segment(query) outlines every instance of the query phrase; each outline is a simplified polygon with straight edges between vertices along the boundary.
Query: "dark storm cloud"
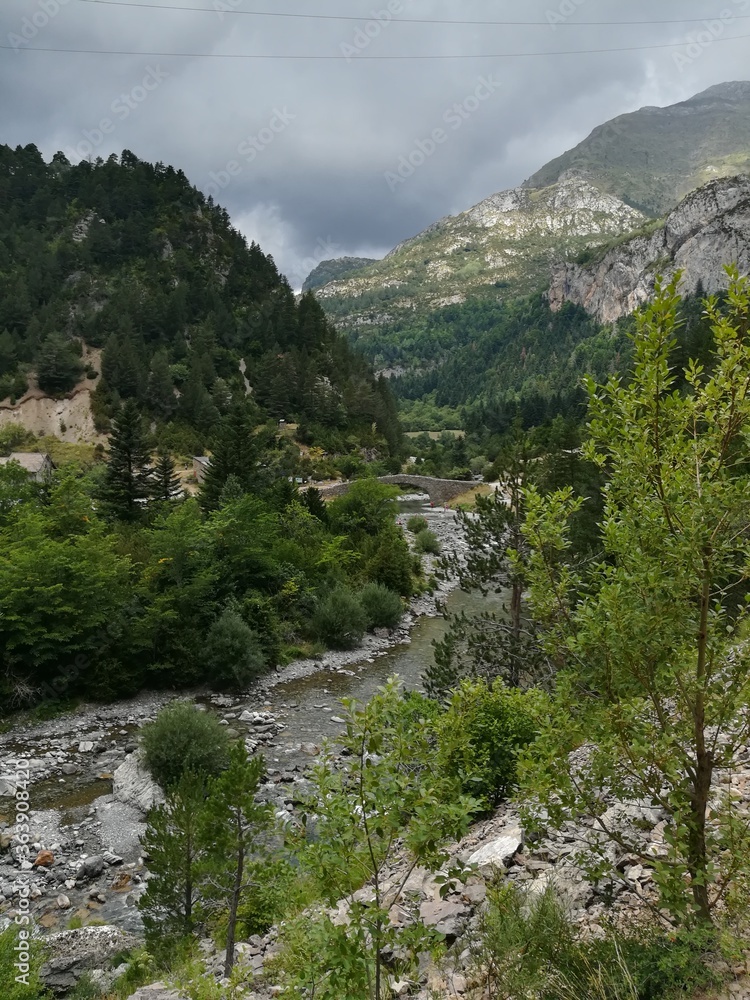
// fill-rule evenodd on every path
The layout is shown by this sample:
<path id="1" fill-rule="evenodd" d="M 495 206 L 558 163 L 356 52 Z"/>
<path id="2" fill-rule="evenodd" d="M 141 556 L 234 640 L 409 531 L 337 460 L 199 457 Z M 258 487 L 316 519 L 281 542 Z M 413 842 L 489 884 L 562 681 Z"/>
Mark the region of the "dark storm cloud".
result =
<path id="1" fill-rule="evenodd" d="M 183 5 L 208 7 L 207 12 L 118 7 L 78 0 L 4 0 L 0 14 L 0 41 L 13 48 L 0 52 L 0 140 L 12 144 L 36 143 L 47 156 L 62 148 L 73 159 L 131 149 L 141 157 L 180 165 L 195 184 L 225 205 L 239 227 L 272 254 L 297 285 L 308 268 L 323 256 L 381 253 L 449 212 L 459 211 L 497 190 L 514 185 L 609 118 L 647 104 L 669 104 L 724 80 L 746 78 L 750 40 L 726 40 L 750 32 L 750 0 L 665 0 L 657 5 L 648 0 L 529 0 L 489 5 L 478 0 L 384 0 L 343 4 L 342 0 L 182 0 Z M 341 62 L 180 58 L 140 55 L 76 55 L 28 50 L 41 47 L 196 53 L 345 55 Z M 504 59 L 368 61 L 374 55 L 506 53 L 641 46 L 641 51 Z M 540 27 L 397 24 L 391 18 L 538 20 Z M 350 15 L 355 21 L 304 20 L 248 15 L 247 10 Z M 684 23 L 589 27 L 584 21 L 660 20 L 684 18 Z M 675 49 L 645 48 L 675 42 Z"/>

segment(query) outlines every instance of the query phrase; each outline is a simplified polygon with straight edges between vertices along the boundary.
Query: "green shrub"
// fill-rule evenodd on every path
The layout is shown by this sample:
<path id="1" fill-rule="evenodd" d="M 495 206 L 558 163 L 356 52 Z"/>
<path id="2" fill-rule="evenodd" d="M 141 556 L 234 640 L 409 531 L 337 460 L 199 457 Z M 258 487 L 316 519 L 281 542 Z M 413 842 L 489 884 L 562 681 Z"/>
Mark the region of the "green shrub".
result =
<path id="1" fill-rule="evenodd" d="M 428 521 L 422 515 L 414 515 L 407 521 L 407 530 L 416 535 L 429 528 Z"/>
<path id="2" fill-rule="evenodd" d="M 498 679 L 491 688 L 485 681 L 465 680 L 453 694 L 445 712 L 435 725 L 438 744 L 438 767 L 448 781 L 458 781 L 463 789 L 493 807 L 513 790 L 517 779 L 517 759 L 520 751 L 536 738 L 535 713 L 539 711 L 538 703 L 544 696 L 538 691 L 522 691 L 505 687 Z"/>
<path id="3" fill-rule="evenodd" d="M 259 677 L 266 670 L 266 658 L 258 634 L 245 623 L 239 613 L 233 608 L 229 607 L 215 620 L 208 633 L 205 646 L 205 663 L 212 685 L 217 688 L 240 691 L 248 687 L 251 682 Z"/>
<path id="4" fill-rule="evenodd" d="M 403 603 L 399 595 L 382 584 L 376 582 L 372 582 L 365 585 L 359 595 L 359 600 L 366 614 L 368 629 L 379 628 L 393 628 L 397 625 L 403 614 Z"/>
<path id="5" fill-rule="evenodd" d="M 486 995 L 494 1000 L 514 1000 L 518 997 L 533 997 L 537 1000 L 676 1000 L 720 983 L 717 974 L 711 970 L 711 956 L 716 957 L 716 939 L 709 930 L 685 930 L 671 934 L 653 927 L 639 929 L 627 934 L 609 931 L 603 939 L 584 941 L 577 937 L 552 886 L 538 896 L 506 883 L 489 889 L 487 905 L 483 915 L 474 955 L 477 965 L 484 969 L 487 979 Z"/>
<path id="6" fill-rule="evenodd" d="M 434 532 L 427 530 L 422 530 L 416 535 L 415 546 L 418 552 L 439 555 L 441 550 L 440 542 Z"/>
<path id="7" fill-rule="evenodd" d="M 189 771 L 198 775 L 215 776 L 224 769 L 228 761 L 229 741 L 224 729 L 213 714 L 199 710 L 195 705 L 185 702 L 175 702 L 164 708 L 153 722 L 144 726 L 141 738 L 146 766 L 156 781 L 165 789 L 175 788 L 184 773 Z"/>
<path id="8" fill-rule="evenodd" d="M 339 587 L 333 590 L 320 601 L 313 615 L 313 628 L 315 635 L 331 648 L 338 649 L 354 649 L 360 644 L 367 625 L 367 616 L 356 595 L 344 587 Z"/>
<path id="9" fill-rule="evenodd" d="M 29 957 L 28 985 L 16 981 L 16 976 L 21 974 L 16 965 L 20 953 L 14 949 L 19 940 L 19 928 L 13 924 L 0 934 L 0 980 L 3 1000 L 51 1000 L 51 995 L 44 987 L 39 977 L 39 970 L 43 961 L 43 946 L 38 939 L 29 941 L 30 948 Z"/>
<path id="10" fill-rule="evenodd" d="M 377 540 L 377 547 L 366 567 L 368 577 L 404 597 L 412 596 L 414 588 L 412 556 L 402 532 L 393 526 L 392 530 L 383 531 Z"/>

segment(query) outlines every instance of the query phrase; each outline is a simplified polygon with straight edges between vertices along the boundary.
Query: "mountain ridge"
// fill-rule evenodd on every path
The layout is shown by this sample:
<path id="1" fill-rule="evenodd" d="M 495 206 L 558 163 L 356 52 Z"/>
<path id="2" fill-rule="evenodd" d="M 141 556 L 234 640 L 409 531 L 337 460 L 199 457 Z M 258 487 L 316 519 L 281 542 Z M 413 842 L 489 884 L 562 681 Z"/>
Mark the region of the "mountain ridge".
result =
<path id="1" fill-rule="evenodd" d="M 495 193 L 458 214 L 440 219 L 419 233 L 402 241 L 381 260 L 318 288 L 315 293 L 327 313 L 378 367 L 397 370 L 403 361 L 395 344 L 400 338 L 414 358 L 414 344 L 425 316 L 436 309 L 449 309 L 474 299 L 498 302 L 547 290 L 555 269 L 632 234 L 648 238 L 686 195 L 713 180 L 750 173 L 750 81 L 730 81 L 707 89 L 682 102 L 665 107 L 646 107 L 617 117 L 597 127 L 586 139 L 536 172 L 520 186 Z M 430 362 L 438 360 L 430 347 Z"/>

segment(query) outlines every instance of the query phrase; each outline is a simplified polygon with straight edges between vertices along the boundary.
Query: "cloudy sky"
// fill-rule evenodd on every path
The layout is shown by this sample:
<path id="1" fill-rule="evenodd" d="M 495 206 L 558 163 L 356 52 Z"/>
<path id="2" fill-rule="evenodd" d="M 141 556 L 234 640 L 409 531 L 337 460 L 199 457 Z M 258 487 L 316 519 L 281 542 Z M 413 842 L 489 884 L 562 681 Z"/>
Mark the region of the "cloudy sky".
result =
<path id="1" fill-rule="evenodd" d="M 237 227 L 271 253 L 296 288 L 319 259 L 347 254 L 377 257 L 446 214 L 458 212 L 496 191 L 519 184 L 545 162 L 584 138 L 599 123 L 642 106 L 671 104 L 719 82 L 750 78 L 750 0 L 417 0 L 135 0 L 117 4 L 101 0 L 1 0 L 0 23 L 0 141 L 11 145 L 35 143 L 48 158 L 60 148 L 73 160 L 129 149 L 141 158 L 181 166 L 193 183 L 227 207 Z"/>

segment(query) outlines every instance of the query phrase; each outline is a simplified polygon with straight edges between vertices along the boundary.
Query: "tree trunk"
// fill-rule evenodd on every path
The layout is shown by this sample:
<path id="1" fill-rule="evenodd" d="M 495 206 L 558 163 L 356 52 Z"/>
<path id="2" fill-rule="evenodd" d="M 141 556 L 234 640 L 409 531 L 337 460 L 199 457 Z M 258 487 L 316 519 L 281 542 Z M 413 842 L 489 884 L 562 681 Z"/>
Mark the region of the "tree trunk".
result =
<path id="1" fill-rule="evenodd" d="M 523 587 L 520 580 L 514 579 L 512 584 L 511 601 L 511 629 L 512 641 L 510 671 L 508 681 L 510 687 L 518 687 L 520 683 L 521 658 L 520 647 L 520 641 L 522 625 L 522 603 Z"/>
<path id="2" fill-rule="evenodd" d="M 238 817 L 237 865 L 235 872 L 234 882 L 230 896 L 227 928 L 226 955 L 224 970 L 225 977 L 230 977 L 233 967 L 237 916 L 243 883 L 245 855 L 244 834 L 242 827 L 242 820 Z"/>
<path id="3" fill-rule="evenodd" d="M 712 772 L 713 768 L 710 754 L 704 750 L 698 757 L 695 779 L 691 796 L 691 815 L 688 842 L 688 863 L 692 882 L 691 887 L 696 910 L 701 921 L 712 922 L 708 890 L 705 880 L 707 869 L 706 824 L 706 813 L 710 792 Z"/>
<path id="4" fill-rule="evenodd" d="M 710 552 L 704 552 L 704 571 L 700 604 L 700 620 L 697 646 L 696 689 L 695 699 L 692 706 L 695 756 L 695 770 L 690 802 L 690 816 L 688 839 L 688 865 L 691 876 L 691 888 L 697 913 L 700 920 L 708 922 L 712 920 L 707 883 L 706 812 L 709 800 L 713 767 L 712 753 L 706 748 L 705 731 L 705 701 L 704 686 L 707 670 L 708 629 L 710 598 L 710 575 L 708 561 Z"/>
<path id="5" fill-rule="evenodd" d="M 191 934 L 193 930 L 192 915 L 192 900 L 193 884 L 192 880 L 193 868 L 193 859 L 192 840 L 189 830 L 186 837 L 186 856 L 185 879 L 184 911 L 185 913 L 185 928 L 187 933 Z"/>

